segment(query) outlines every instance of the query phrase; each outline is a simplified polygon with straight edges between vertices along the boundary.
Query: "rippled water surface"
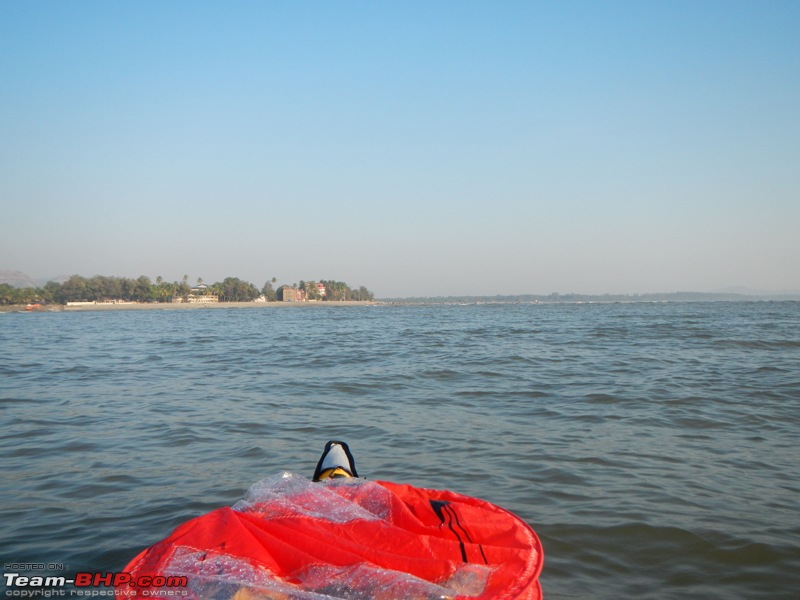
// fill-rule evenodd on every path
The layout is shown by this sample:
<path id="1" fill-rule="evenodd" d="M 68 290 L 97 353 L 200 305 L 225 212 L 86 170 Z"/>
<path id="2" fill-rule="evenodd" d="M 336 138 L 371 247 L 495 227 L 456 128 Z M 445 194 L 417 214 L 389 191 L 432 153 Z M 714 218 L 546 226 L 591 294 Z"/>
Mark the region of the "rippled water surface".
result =
<path id="1" fill-rule="evenodd" d="M 320 307 L 213 310 L 0 314 L 0 557 L 6 562 L 63 562 L 72 570 L 119 570 L 141 549 L 167 535 L 178 523 L 216 507 L 236 503 L 253 482 L 283 469 L 310 475 L 325 441 L 334 437 L 350 442 L 361 475 L 453 490 L 486 499 L 514 511 L 537 529 L 546 550 L 542 581 L 546 598 L 797 598 L 800 587 L 800 302 L 766 303 Z"/>

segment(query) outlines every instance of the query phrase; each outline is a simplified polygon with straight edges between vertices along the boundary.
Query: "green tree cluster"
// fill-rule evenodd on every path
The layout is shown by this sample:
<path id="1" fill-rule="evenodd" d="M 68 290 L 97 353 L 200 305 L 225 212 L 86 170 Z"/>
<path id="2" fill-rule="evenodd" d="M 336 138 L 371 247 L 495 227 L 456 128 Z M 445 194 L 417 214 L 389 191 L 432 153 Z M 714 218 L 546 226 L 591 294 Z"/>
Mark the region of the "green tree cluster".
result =
<path id="1" fill-rule="evenodd" d="M 45 288 L 16 288 L 6 283 L 0 284 L 0 305 L 16 305 L 32 303 L 50 303 L 54 302 L 52 289 L 45 286 Z"/>
<path id="2" fill-rule="evenodd" d="M 210 288 L 214 294 L 218 296 L 220 301 L 229 302 L 242 302 L 255 300 L 260 294 L 259 290 L 252 284 L 235 277 L 228 277 L 221 282 L 213 284 Z"/>
<path id="3" fill-rule="evenodd" d="M 169 282 L 158 276 L 153 283 L 149 277 L 143 275 L 135 279 L 100 275 L 89 278 L 74 275 L 62 283 L 49 282 L 40 288 L 16 288 L 7 284 L 0 284 L 0 305 L 15 305 L 33 303 L 54 304 L 64 304 L 68 302 L 116 300 L 139 302 L 171 302 L 176 299 L 186 299 L 192 292 L 186 275 L 180 282 Z M 277 301 L 280 297 L 278 293 L 284 286 L 275 291 L 273 286 L 276 282 L 275 277 L 265 283 L 260 291 L 252 283 L 233 277 L 228 278 L 206 287 L 204 293 L 218 296 L 220 301 L 233 302 L 253 301 L 261 295 L 268 301 Z M 321 297 L 315 281 L 301 281 L 295 287 L 304 290 L 308 300 L 345 300 L 372 301 L 375 295 L 363 286 L 355 290 L 342 282 L 322 280 L 327 295 Z M 198 286 L 203 280 L 198 279 Z"/>
<path id="4" fill-rule="evenodd" d="M 361 286 L 356 289 L 350 287 L 347 283 L 331 280 L 322 280 L 321 283 L 325 286 L 326 292 L 325 300 L 334 301 L 374 301 L 374 294 L 365 287 Z"/>
<path id="5" fill-rule="evenodd" d="M 277 292 L 273 287 L 277 280 L 274 276 L 271 280 L 266 282 L 262 288 L 261 293 L 265 297 L 266 301 L 271 302 L 277 301 Z"/>
<path id="6" fill-rule="evenodd" d="M 294 287 L 305 292 L 307 300 L 336 301 L 374 301 L 374 294 L 365 287 L 351 288 L 347 283 L 331 280 L 319 280 L 325 289 L 325 296 L 321 295 L 316 281 L 307 281 L 300 280 Z M 287 286 L 281 286 L 281 290 Z"/>
<path id="7" fill-rule="evenodd" d="M 0 285 L 0 305 L 7 305 L 37 302 L 48 304 L 54 303 L 63 304 L 76 301 L 89 301 L 118 300 L 140 302 L 169 302 L 176 298 L 187 297 L 191 290 L 186 282 L 166 282 L 159 276 L 154 284 L 148 276 L 141 276 L 136 279 L 118 277 L 98 276 L 87 278 L 78 275 L 74 275 L 62 283 L 48 282 L 43 288 L 31 288 L 17 289 L 6 284 Z"/>

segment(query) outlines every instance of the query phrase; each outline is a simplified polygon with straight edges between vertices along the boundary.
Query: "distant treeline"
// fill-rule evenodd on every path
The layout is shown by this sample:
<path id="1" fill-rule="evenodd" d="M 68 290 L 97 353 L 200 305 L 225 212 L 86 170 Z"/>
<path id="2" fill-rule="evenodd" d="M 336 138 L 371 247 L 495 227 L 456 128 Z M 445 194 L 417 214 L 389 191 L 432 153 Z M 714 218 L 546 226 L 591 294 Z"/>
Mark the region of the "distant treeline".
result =
<path id="1" fill-rule="evenodd" d="M 275 278 L 265 283 L 260 289 L 251 283 L 233 277 L 206 286 L 200 278 L 195 286 L 189 285 L 187 275 L 179 282 L 169 282 L 158 276 L 154 283 L 148 276 L 141 276 L 135 279 L 109 276 L 95 276 L 90 278 L 74 275 L 62 283 L 51 281 L 38 288 L 16 288 L 8 284 L 0 284 L 0 305 L 13 305 L 34 303 L 51 304 L 65 304 L 69 302 L 121 300 L 131 302 L 170 302 L 189 299 L 190 296 L 216 296 L 221 302 L 241 302 L 252 301 L 262 296 L 267 301 L 278 301 L 283 299 L 282 295 L 285 288 L 303 290 L 307 299 L 328 301 L 349 300 L 370 301 L 374 299 L 373 293 L 363 286 L 353 290 L 346 283 L 334 281 L 320 281 L 326 291 L 323 297 L 317 282 L 312 281 L 274 288 Z"/>

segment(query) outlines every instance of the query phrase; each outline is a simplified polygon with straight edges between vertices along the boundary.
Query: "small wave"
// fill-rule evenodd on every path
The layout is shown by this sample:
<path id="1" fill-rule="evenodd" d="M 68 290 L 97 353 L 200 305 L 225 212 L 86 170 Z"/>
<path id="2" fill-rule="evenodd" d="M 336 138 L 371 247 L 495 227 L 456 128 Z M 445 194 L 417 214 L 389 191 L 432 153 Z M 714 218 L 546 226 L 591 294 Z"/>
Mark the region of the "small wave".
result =
<path id="1" fill-rule="evenodd" d="M 762 366 L 758 368 L 757 367 L 756 372 L 761 374 L 782 373 L 787 373 L 792 372 L 787 369 L 782 368 L 774 366 Z"/>
<path id="2" fill-rule="evenodd" d="M 677 417 L 673 419 L 674 427 L 678 428 L 693 429 L 722 429 L 728 425 L 719 419 L 704 418 L 696 417 Z"/>
<path id="3" fill-rule="evenodd" d="M 159 345 L 164 346 L 169 348 L 173 347 L 177 348 L 182 347 L 189 345 L 190 341 L 183 339 L 162 339 L 155 342 Z"/>
<path id="4" fill-rule="evenodd" d="M 463 377 L 463 373 L 453 370 L 444 368 L 446 369 L 431 369 L 421 372 L 421 377 L 447 381 L 457 380 Z"/>
<path id="5" fill-rule="evenodd" d="M 738 348 L 750 350 L 775 350 L 775 351 L 800 348 L 800 340 L 744 340 L 724 339 L 715 341 L 713 344 L 720 348 Z"/>
<path id="6" fill-rule="evenodd" d="M 589 394 L 585 396 L 586 400 L 591 403 L 600 404 L 617 404 L 621 400 L 615 396 L 607 394 L 601 393 L 595 393 L 593 394 Z"/>
<path id="7" fill-rule="evenodd" d="M 173 431 L 164 436 L 164 443 L 171 447 L 179 447 L 188 446 L 192 444 L 202 442 L 206 440 L 206 438 L 200 434 L 184 430 L 179 431 Z"/>
<path id="8" fill-rule="evenodd" d="M 50 399 L 40 398 L 30 398 L 11 397 L 7 398 L 0 398 L 0 406 L 5 405 L 13 405 L 46 404 L 50 402 Z"/>
<path id="9" fill-rule="evenodd" d="M 162 362 L 165 360 L 162 356 L 155 354 L 151 354 L 142 358 L 132 363 L 139 365 L 147 365 L 153 363 Z"/>
<path id="10" fill-rule="evenodd" d="M 79 440 L 71 440 L 59 445 L 55 448 L 58 452 L 67 453 L 87 453 L 95 451 L 98 447 L 96 443 Z"/>

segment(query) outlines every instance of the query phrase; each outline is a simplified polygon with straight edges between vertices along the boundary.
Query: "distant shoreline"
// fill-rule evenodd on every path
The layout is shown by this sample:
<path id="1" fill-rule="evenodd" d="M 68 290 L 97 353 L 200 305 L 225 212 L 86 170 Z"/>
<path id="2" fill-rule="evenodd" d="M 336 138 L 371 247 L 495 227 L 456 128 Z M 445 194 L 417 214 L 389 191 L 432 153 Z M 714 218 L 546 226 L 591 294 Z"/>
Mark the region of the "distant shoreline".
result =
<path id="1" fill-rule="evenodd" d="M 575 294 L 555 294 L 548 296 L 504 296 L 484 297 L 480 296 L 415 298 L 386 298 L 368 301 L 340 301 L 260 302 L 254 301 L 197 303 L 183 302 L 175 303 L 105 302 L 93 303 L 89 302 L 69 305 L 55 304 L 34 305 L 29 309 L 26 304 L 0 305 L 0 313 L 13 312 L 69 312 L 155 310 L 179 310 L 289 308 L 381 306 L 509 305 L 541 305 L 618 304 L 656 303 L 769 302 L 800 302 L 800 295 L 788 294 L 765 296 L 735 294 L 679 292 L 664 294 L 621 295 L 592 296 Z"/>
<path id="2" fill-rule="evenodd" d="M 703 292 L 673 292 L 671 293 L 613 294 L 592 295 L 572 293 L 568 294 L 532 295 L 460 296 L 390 298 L 380 298 L 381 302 L 393 304 L 593 304 L 638 303 L 689 302 L 742 302 L 765 301 L 800 301 L 800 293 L 751 294 Z"/>
<path id="3" fill-rule="evenodd" d="M 0 306 L 0 312 L 78 312 L 101 311 L 172 310 L 195 310 L 240 308 L 247 309 L 269 308 L 336 307 L 361 306 L 378 306 L 386 303 L 374 301 L 313 301 L 311 302 L 233 302 L 199 303 L 109 303 L 84 304 L 67 306 L 59 304 L 49 305 L 42 305 L 38 308 L 27 309 L 27 305 L 20 305 Z"/>

